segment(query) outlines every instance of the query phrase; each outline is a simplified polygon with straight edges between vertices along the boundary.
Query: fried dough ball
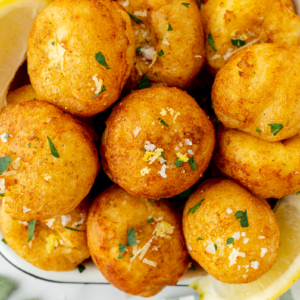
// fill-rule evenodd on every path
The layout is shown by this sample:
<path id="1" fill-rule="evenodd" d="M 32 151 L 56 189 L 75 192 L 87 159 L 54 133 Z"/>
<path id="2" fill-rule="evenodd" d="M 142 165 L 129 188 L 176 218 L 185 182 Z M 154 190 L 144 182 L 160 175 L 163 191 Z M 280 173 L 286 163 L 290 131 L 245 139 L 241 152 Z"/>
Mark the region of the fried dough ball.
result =
<path id="1" fill-rule="evenodd" d="M 144 198 L 136 198 L 114 184 L 95 199 L 90 209 L 87 224 L 87 230 L 88 244 L 93 261 L 106 279 L 113 285 L 126 293 L 148 297 L 155 295 L 167 285 L 175 285 L 188 267 L 188 256 L 183 237 L 180 219 L 167 202 L 163 201 L 152 202 Z"/>
<path id="2" fill-rule="evenodd" d="M 114 1 L 106 0 L 58 0 L 52 2 L 39 14 L 32 27 L 28 41 L 28 70 L 31 82 L 40 100 L 44 100 L 52 103 L 64 110 L 67 110 L 73 114 L 82 117 L 92 116 L 106 109 L 119 98 L 122 89 L 131 71 L 134 61 L 134 44 L 135 38 L 133 29 L 128 15 L 120 5 Z"/>
<path id="3" fill-rule="evenodd" d="M 132 16 L 132 23 L 136 36 L 135 46 L 136 50 L 135 64 L 127 84 L 132 88 L 135 87 L 144 74 L 153 82 L 161 82 L 166 83 L 170 86 L 178 87 L 183 89 L 189 86 L 196 76 L 201 70 L 205 62 L 204 36 L 200 12 L 196 3 L 192 0 L 183 1 L 179 0 L 150 1 L 142 0 L 118 1 Z"/>
<path id="4" fill-rule="evenodd" d="M 0 193 L 5 194 L 4 203 L 4 209 L 13 219 L 27 221 L 52 218 L 59 215 L 66 214 L 74 209 L 90 191 L 98 172 L 99 166 L 98 154 L 91 135 L 81 122 L 69 114 L 62 111 L 53 105 L 43 101 L 36 100 L 20 103 L 1 115 L 0 120 L 1 135 L 0 146 L 0 171 L 3 172 L 3 164 L 9 163 L 7 170 L 0 177 Z"/>
<path id="5" fill-rule="evenodd" d="M 300 136 L 299 134 L 292 138 L 283 141 L 271 143 L 262 140 L 242 132 L 220 126 L 218 129 L 217 142 L 217 150 L 215 153 L 215 160 L 217 165 L 223 173 L 237 181 L 259 197 L 268 198 L 280 198 L 287 195 L 294 194 L 300 191 Z"/>
<path id="6" fill-rule="evenodd" d="M 186 203 L 183 214 L 183 229 L 185 238 L 188 246 L 189 254 L 209 273 L 218 280 L 227 283 L 247 283 L 255 281 L 267 272 L 274 264 L 278 255 L 280 240 L 280 234 L 278 225 L 275 217 L 269 205 L 266 200 L 257 198 L 233 180 L 219 179 L 210 179 L 201 184 L 191 196 Z"/>
<path id="7" fill-rule="evenodd" d="M 218 118 L 226 127 L 236 129 L 250 134 L 264 140 L 271 142 L 282 140 L 294 136 L 300 132 L 300 104 L 299 100 L 300 96 L 300 92 L 299 88 L 300 82 L 299 70 L 300 66 L 300 46 L 281 46 L 274 44 L 263 44 L 249 47 L 236 53 L 222 68 L 217 75 L 212 90 L 212 100 L 214 109 Z"/>
<path id="8" fill-rule="evenodd" d="M 66 271 L 71 270 L 90 256 L 87 244 L 86 229 L 86 222 L 88 211 L 88 201 L 84 200 L 78 207 L 67 215 L 60 216 L 46 220 L 36 222 L 33 239 L 28 243 L 28 222 L 24 222 L 12 219 L 5 211 L 2 204 L 0 211 L 0 227 L 6 242 L 18 255 L 36 267 L 48 271 Z M 62 226 L 75 229 L 75 230 L 65 228 Z"/>
<path id="9" fill-rule="evenodd" d="M 204 6 L 201 12 L 202 21 L 205 33 L 206 43 L 207 62 L 209 70 L 214 76 L 230 56 L 244 47 L 260 43 L 275 43 L 283 45 L 298 45 L 300 42 L 300 18 L 295 13 L 293 4 L 291 0 L 276 0 L 272 1 L 268 0 L 235 0 L 231 1 L 227 0 L 209 0 Z"/>
<path id="10" fill-rule="evenodd" d="M 37 96 L 33 88 L 32 89 L 32 85 L 26 85 L 17 89 L 12 92 L 9 92 L 6 99 L 7 103 L 7 105 L 1 109 L 1 113 L 3 113 L 7 111 L 13 107 L 14 106 L 22 102 L 28 101 L 31 100 L 36 100 Z"/>
<path id="11" fill-rule="evenodd" d="M 198 181 L 206 169 L 211 158 L 215 142 L 214 129 L 212 124 L 206 115 L 193 98 L 186 93 L 176 88 L 162 87 L 157 87 L 136 91 L 130 94 L 115 106 L 112 113 L 106 122 L 107 126 L 102 138 L 101 153 L 104 170 L 112 180 L 133 195 L 150 199 L 167 198 L 172 197 L 184 191 Z"/>

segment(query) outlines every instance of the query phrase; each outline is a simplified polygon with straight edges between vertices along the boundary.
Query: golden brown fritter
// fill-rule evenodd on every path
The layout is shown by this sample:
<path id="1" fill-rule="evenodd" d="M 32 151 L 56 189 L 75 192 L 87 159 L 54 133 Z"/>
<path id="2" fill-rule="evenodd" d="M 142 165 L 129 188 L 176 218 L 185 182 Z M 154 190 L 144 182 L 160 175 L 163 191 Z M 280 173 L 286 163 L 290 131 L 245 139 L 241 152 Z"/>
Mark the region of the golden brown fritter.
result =
<path id="1" fill-rule="evenodd" d="M 299 133 L 300 129 L 300 104 L 299 100 L 300 96 L 300 77 L 298 76 L 300 65 L 300 46 L 281 46 L 274 44 L 263 44 L 249 47 L 236 53 L 227 62 L 217 74 L 212 90 L 212 99 L 215 112 L 219 120 L 227 127 L 237 129 L 267 141 L 272 142 L 289 138 Z"/>
<path id="2" fill-rule="evenodd" d="M 4 203 L 4 210 L 14 219 L 28 221 L 36 219 L 46 219 L 71 212 L 89 192 L 97 175 L 99 167 L 98 154 L 91 135 L 81 122 L 69 114 L 62 111 L 53 105 L 43 101 L 36 100 L 24 102 L 15 106 L 1 115 L 0 120 L 1 135 L 0 146 L 0 158 L 11 156 L 11 162 L 6 172 L 0 175 L 0 193 L 5 194 Z M 51 141 L 57 151 L 59 158 L 51 146 Z M 6 132 L 10 136 L 5 139 Z"/>
<path id="3" fill-rule="evenodd" d="M 183 229 L 190 255 L 209 273 L 218 280 L 228 283 L 247 283 L 255 281 L 267 272 L 274 264 L 278 255 L 280 240 L 280 234 L 278 225 L 275 217 L 269 205 L 266 200 L 257 198 L 249 193 L 246 189 L 242 187 L 234 181 L 223 179 L 210 179 L 201 184 L 197 189 L 190 197 L 186 203 L 183 215 Z"/>
<path id="4" fill-rule="evenodd" d="M 101 153 L 104 170 L 112 180 L 123 188 L 129 193 L 136 196 L 154 199 L 172 197 L 184 191 L 198 181 L 206 169 L 211 158 L 215 142 L 214 129 L 212 124 L 206 115 L 193 98 L 186 93 L 176 88 L 156 87 L 133 92 L 123 99 L 119 104 L 115 106 L 112 113 L 106 122 L 107 127 L 102 138 Z"/>
<path id="5" fill-rule="evenodd" d="M 206 39 L 206 48 L 208 69 L 214 76 L 231 55 L 243 47 L 261 43 L 275 43 L 283 45 L 298 45 L 300 41 L 300 18 L 295 13 L 292 0 L 231 0 L 209 0 L 204 6 L 201 11 L 201 15 Z M 209 43 L 208 37 L 211 33 L 214 44 L 215 52 Z"/>
<path id="6" fill-rule="evenodd" d="M 180 220 L 177 215 L 165 201 L 152 202 L 144 198 L 138 198 L 129 194 L 117 185 L 113 185 L 97 197 L 94 201 L 89 212 L 87 227 L 88 244 L 93 261 L 106 279 L 113 285 L 126 293 L 148 297 L 155 295 L 167 285 L 175 285 L 186 270 L 188 265 L 188 256 L 183 237 Z M 133 235 L 135 236 L 131 243 L 127 243 Z M 122 250 L 128 244 L 132 245 Z"/>
<path id="7" fill-rule="evenodd" d="M 114 1 L 106 0 L 56 0 L 49 4 L 39 15 L 33 25 L 28 41 L 28 70 L 31 82 L 40 100 L 48 101 L 73 114 L 82 117 L 92 116 L 106 109 L 119 98 L 122 89 L 131 71 L 134 61 L 134 44 L 135 38 L 133 29 L 128 15 L 120 5 Z"/>
<path id="8" fill-rule="evenodd" d="M 28 243 L 28 223 L 20 221 L 14 220 L 7 214 L 2 206 L 0 210 L 0 224 L 2 233 L 8 245 L 21 257 L 36 267 L 48 271 L 66 271 L 74 269 L 79 264 L 90 256 L 87 244 L 86 229 L 86 222 L 88 211 L 87 201 L 82 201 L 78 207 L 67 215 L 61 216 L 47 220 L 36 222 L 33 239 Z M 75 231 L 62 227 L 65 226 L 79 231 Z"/>
<path id="9" fill-rule="evenodd" d="M 218 129 L 217 142 L 217 148 L 215 154 L 215 160 L 217 165 L 223 173 L 237 181 L 259 197 L 268 198 L 280 198 L 284 196 L 296 193 L 300 191 L 300 136 L 299 134 L 292 138 L 283 141 L 271 143 L 262 140 L 242 132 L 220 126 Z"/>
<path id="10" fill-rule="evenodd" d="M 117 1 L 133 16 L 132 24 L 135 32 L 136 38 L 135 46 L 136 50 L 135 64 L 127 84 L 131 87 L 135 87 L 144 74 L 153 82 L 161 82 L 166 83 L 170 86 L 178 87 L 183 89 L 190 85 L 205 63 L 204 36 L 200 12 L 196 2 L 192 0 L 183 1 L 179 0 L 166 0 L 162 1 L 158 0 L 151 1 L 141 0 L 121 0 Z"/>

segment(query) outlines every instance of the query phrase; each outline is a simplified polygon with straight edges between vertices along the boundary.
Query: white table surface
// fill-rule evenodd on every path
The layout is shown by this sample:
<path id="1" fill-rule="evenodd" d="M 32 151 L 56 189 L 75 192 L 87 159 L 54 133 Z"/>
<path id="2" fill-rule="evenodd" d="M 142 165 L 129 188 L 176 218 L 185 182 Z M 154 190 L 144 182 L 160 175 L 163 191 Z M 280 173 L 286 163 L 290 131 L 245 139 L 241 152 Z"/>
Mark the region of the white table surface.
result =
<path id="1" fill-rule="evenodd" d="M 15 281 L 18 285 L 18 289 L 14 290 L 8 299 L 11 300 L 25 300 L 35 298 L 39 300 L 116 300 L 123 300 L 127 299 L 124 293 L 109 285 L 87 284 L 63 284 L 50 282 L 35 278 L 17 269 L 9 263 L 0 255 L 0 276 L 7 277 Z M 147 298 L 133 297 L 130 299 L 137 300 L 146 299 L 157 300 L 182 296 L 185 296 L 198 293 L 187 287 L 176 287 L 167 287 L 160 293 L 154 297 Z"/>

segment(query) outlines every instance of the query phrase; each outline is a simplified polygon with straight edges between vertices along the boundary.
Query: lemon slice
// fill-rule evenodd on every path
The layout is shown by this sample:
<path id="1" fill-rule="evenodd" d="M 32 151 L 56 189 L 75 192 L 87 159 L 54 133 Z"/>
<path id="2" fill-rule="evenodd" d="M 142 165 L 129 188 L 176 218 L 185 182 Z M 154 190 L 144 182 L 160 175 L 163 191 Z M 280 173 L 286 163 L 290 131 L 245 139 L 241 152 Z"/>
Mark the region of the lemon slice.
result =
<path id="1" fill-rule="evenodd" d="M 200 292 L 201 300 L 241 300 L 269 300 L 276 299 L 291 287 L 290 286 L 300 277 L 300 196 L 296 195 L 289 195 L 279 200 L 274 210 L 275 215 L 280 229 L 280 235 L 281 243 L 278 258 L 272 269 L 259 279 L 254 282 L 246 284 L 229 284 L 223 283 L 215 279 L 210 275 L 206 275 L 199 278 L 189 286 Z"/>
<path id="2" fill-rule="evenodd" d="M 52 1 L 49 0 L 0 0 L 0 109 L 6 105 L 6 95 L 10 84 L 15 74 L 19 67 L 24 61 L 26 57 L 27 41 L 31 27 L 37 16 L 46 5 Z"/>

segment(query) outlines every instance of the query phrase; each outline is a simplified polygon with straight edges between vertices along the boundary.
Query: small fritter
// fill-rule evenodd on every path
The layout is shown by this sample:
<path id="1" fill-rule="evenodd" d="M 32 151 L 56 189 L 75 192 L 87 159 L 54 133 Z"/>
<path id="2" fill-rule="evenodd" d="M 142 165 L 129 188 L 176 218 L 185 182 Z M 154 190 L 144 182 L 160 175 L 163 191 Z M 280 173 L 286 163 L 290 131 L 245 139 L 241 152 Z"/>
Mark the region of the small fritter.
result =
<path id="1" fill-rule="evenodd" d="M 240 130 L 267 141 L 272 142 L 286 139 L 296 135 L 300 132 L 300 88 L 300 78 L 299 74 L 300 64 L 300 46 L 282 46 L 274 44 L 262 44 L 249 47 L 238 52 L 230 58 L 217 74 L 212 90 L 212 99 L 214 110 L 218 118 L 226 127 Z"/>
<path id="2" fill-rule="evenodd" d="M 210 179 L 201 184 L 186 202 L 183 214 L 183 229 L 189 252 L 190 255 L 209 273 L 218 280 L 227 283 L 247 283 L 255 281 L 271 269 L 277 259 L 280 242 L 280 234 L 278 225 L 275 216 L 266 200 L 257 198 L 251 194 L 244 188 L 234 181 L 223 179 Z"/>
<path id="3" fill-rule="evenodd" d="M 233 178 L 253 193 L 262 198 L 280 198 L 287 195 L 294 194 L 300 191 L 300 136 L 299 134 L 292 138 L 283 141 L 270 143 L 236 130 L 231 129 L 227 129 L 222 126 L 218 127 L 217 142 L 217 148 L 215 154 L 215 161 L 220 170 L 228 176 Z"/>
<path id="4" fill-rule="evenodd" d="M 71 212 L 86 196 L 90 190 L 98 173 L 99 165 L 97 150 L 94 144 L 92 135 L 81 122 L 69 114 L 62 111 L 53 105 L 43 101 L 33 100 L 18 104 L 0 116 L 1 139 L 0 144 L 0 194 L 4 194 L 4 209 L 13 219 L 27 221 L 38 219 L 46 219 Z"/>
<path id="5" fill-rule="evenodd" d="M 207 167 L 211 158 L 215 143 L 214 128 L 208 117 L 193 98 L 186 93 L 176 88 L 162 87 L 156 87 L 136 91 L 130 94 L 115 106 L 112 113 L 106 122 L 107 126 L 102 138 L 101 153 L 104 170 L 112 180 L 133 195 L 150 199 L 169 198 L 186 190 L 200 179 Z"/>
<path id="6" fill-rule="evenodd" d="M 206 39 L 206 48 L 208 69 L 214 76 L 224 64 L 229 57 L 241 49 L 251 45 L 265 43 L 276 43 L 282 45 L 298 45 L 300 42 L 299 38 L 300 34 L 300 18 L 295 13 L 292 0 L 259 0 L 261 1 L 253 0 L 208 0 L 205 4 L 201 11 L 201 15 Z"/>
<path id="7" fill-rule="evenodd" d="M 35 227 L 33 238 L 28 242 L 29 233 L 28 226 L 28 222 L 14 220 L 7 214 L 2 206 L 0 210 L 0 226 L 6 243 L 21 257 L 36 267 L 48 271 L 68 271 L 73 269 L 90 256 L 87 244 L 86 227 L 86 222 L 88 211 L 88 203 L 85 199 L 77 208 L 68 214 L 42 221 L 37 221 Z"/>
<path id="8" fill-rule="evenodd" d="M 183 237 L 180 219 L 167 202 L 163 201 L 151 201 L 144 198 L 138 198 L 129 194 L 117 185 L 113 185 L 97 197 L 94 201 L 89 212 L 87 227 L 88 244 L 93 261 L 106 279 L 117 288 L 129 294 L 149 297 L 156 294 L 168 285 L 175 285 L 188 267 L 188 256 Z"/>
<path id="9" fill-rule="evenodd" d="M 122 5 L 131 16 L 132 22 L 136 37 L 135 48 L 136 54 L 134 67 L 127 84 L 132 88 L 136 86 L 144 74 L 153 82 L 166 83 L 170 86 L 178 87 L 183 89 L 189 86 L 196 76 L 201 70 L 205 62 L 204 36 L 200 12 L 198 6 L 195 1 L 191 0 L 184 1 L 178 0 L 151 1 L 141 0 L 119 0 L 118 2 Z"/>
<path id="10" fill-rule="evenodd" d="M 45 100 L 80 117 L 92 116 L 106 109 L 119 98 L 122 89 L 131 72 L 134 62 L 135 51 L 134 47 L 135 37 L 129 16 L 126 12 L 117 2 L 109 0 L 56 0 L 51 3 L 39 14 L 32 27 L 28 41 L 28 70 L 31 82 L 40 100 Z"/>

